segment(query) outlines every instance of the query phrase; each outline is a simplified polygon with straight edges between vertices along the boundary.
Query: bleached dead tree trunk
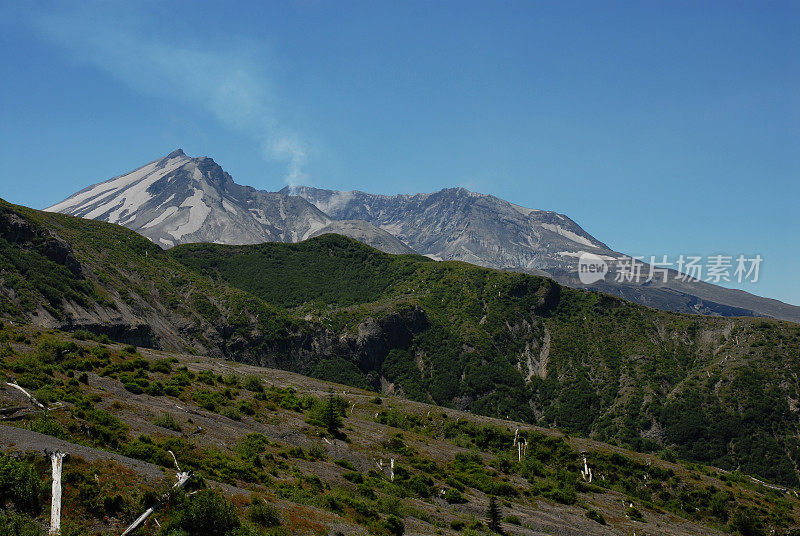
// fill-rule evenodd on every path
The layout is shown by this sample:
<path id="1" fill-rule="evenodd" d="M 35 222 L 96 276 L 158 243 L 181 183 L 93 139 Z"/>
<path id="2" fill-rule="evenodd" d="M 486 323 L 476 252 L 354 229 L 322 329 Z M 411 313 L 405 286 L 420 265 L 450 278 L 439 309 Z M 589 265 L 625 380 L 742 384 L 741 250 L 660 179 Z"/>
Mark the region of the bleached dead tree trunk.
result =
<path id="1" fill-rule="evenodd" d="M 390 463 L 390 481 L 393 482 L 394 478 L 394 458 L 391 458 Z"/>
<path id="2" fill-rule="evenodd" d="M 61 479 L 63 464 L 63 460 L 68 454 L 57 451 L 50 454 L 52 466 L 52 487 L 51 510 L 51 519 L 49 533 L 51 535 L 58 535 L 61 531 L 60 527 L 61 521 L 61 502 L 62 490 Z"/>
<path id="3" fill-rule="evenodd" d="M 46 407 L 33 397 L 27 390 L 15 383 L 6 382 L 7 385 L 12 387 L 22 392 L 30 401 L 32 403 L 43 411 Z"/>
<path id="4" fill-rule="evenodd" d="M 138 528 L 160 507 L 161 503 L 168 498 L 170 492 L 166 492 L 149 508 L 136 519 L 122 534 L 122 536 L 126 536 L 133 533 Z M 172 492 L 180 489 L 186 485 L 192 475 L 191 471 L 186 472 L 182 472 L 172 451 L 168 451 L 173 457 L 177 471 L 177 482 L 171 489 Z"/>
<path id="5" fill-rule="evenodd" d="M 583 458 L 583 468 L 581 472 L 582 477 L 586 482 L 591 483 L 593 477 L 591 469 L 588 466 L 586 455 L 584 453 Z"/>
<path id="6" fill-rule="evenodd" d="M 121 535 L 124 536 L 131 534 L 145 522 L 156 510 L 160 505 L 162 501 L 166 500 L 170 492 L 167 492 L 158 499 L 154 505 L 149 508 L 134 521 Z M 178 473 L 178 480 L 171 490 L 177 490 L 185 486 L 191 476 L 191 472 Z"/>

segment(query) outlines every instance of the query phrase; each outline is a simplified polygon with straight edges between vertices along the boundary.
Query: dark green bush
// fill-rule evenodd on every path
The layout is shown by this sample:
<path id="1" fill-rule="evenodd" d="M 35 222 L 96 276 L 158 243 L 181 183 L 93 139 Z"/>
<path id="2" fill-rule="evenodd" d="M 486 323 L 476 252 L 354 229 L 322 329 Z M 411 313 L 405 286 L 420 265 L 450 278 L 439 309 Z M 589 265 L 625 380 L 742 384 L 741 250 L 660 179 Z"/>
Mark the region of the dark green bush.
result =
<path id="1" fill-rule="evenodd" d="M 256 497 L 248 510 L 248 518 L 254 523 L 264 527 L 271 527 L 280 525 L 281 521 L 279 513 L 275 506 Z"/>
<path id="2" fill-rule="evenodd" d="M 394 536 L 402 536 L 405 531 L 405 526 L 401 518 L 395 515 L 389 514 L 383 522 L 383 526 L 388 532 Z"/>
<path id="3" fill-rule="evenodd" d="M 217 490 L 209 489 L 203 489 L 187 499 L 183 509 L 179 514 L 179 526 L 190 536 L 225 536 L 240 525 L 234 505 Z"/>
<path id="4" fill-rule="evenodd" d="M 37 524 L 29 517 L 23 514 L 10 511 L 6 511 L 0 508 L 0 536 L 42 536 L 42 532 Z"/>
<path id="5" fill-rule="evenodd" d="M 457 489 L 453 488 L 448 488 L 445 493 L 444 498 L 448 503 L 453 504 L 457 504 L 466 503 L 467 501 L 463 496 Z"/>
<path id="6" fill-rule="evenodd" d="M 586 517 L 602 525 L 606 525 L 606 520 L 600 513 L 593 509 L 591 509 L 586 512 Z"/>
<path id="7" fill-rule="evenodd" d="M 244 388 L 252 392 L 263 392 L 264 390 L 263 383 L 260 377 L 254 375 L 250 375 L 245 378 L 243 385 Z"/>
<path id="8" fill-rule="evenodd" d="M 253 402 L 249 400 L 241 400 L 238 405 L 238 411 L 243 414 L 247 415 L 251 415 L 255 414 L 255 410 Z"/>
<path id="9" fill-rule="evenodd" d="M 345 479 L 356 484 L 363 483 L 364 479 L 362 474 L 358 472 L 348 471 L 342 475 Z"/>
<path id="10" fill-rule="evenodd" d="M 38 509 L 44 493 L 45 486 L 31 463 L 16 460 L 8 456 L 0 454 L 0 507 L 9 502 L 13 504 L 20 509 L 28 511 L 34 511 Z"/>

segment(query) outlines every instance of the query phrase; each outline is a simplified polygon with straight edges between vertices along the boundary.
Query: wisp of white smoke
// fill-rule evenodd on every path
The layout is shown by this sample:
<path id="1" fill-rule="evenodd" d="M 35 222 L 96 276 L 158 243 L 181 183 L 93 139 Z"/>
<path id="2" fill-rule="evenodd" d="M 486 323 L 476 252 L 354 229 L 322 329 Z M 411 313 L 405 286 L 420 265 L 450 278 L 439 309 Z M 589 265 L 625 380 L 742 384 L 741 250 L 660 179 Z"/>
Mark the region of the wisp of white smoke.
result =
<path id="1" fill-rule="evenodd" d="M 280 125 L 275 112 L 275 99 L 266 69 L 268 48 L 265 43 L 238 40 L 223 46 L 186 41 L 176 42 L 152 37 L 142 30 L 137 17 L 123 16 L 105 11 L 106 4 L 76 7 L 67 3 L 58 7 L 50 6 L 47 12 L 31 13 L 31 20 L 42 37 L 64 49 L 75 59 L 93 64 L 125 83 L 134 90 L 164 97 L 180 103 L 200 106 L 227 127 L 246 134 L 260 144 L 264 158 L 285 162 L 288 167 L 284 181 L 291 187 L 307 177 L 303 172 L 309 150 L 299 135 Z"/>

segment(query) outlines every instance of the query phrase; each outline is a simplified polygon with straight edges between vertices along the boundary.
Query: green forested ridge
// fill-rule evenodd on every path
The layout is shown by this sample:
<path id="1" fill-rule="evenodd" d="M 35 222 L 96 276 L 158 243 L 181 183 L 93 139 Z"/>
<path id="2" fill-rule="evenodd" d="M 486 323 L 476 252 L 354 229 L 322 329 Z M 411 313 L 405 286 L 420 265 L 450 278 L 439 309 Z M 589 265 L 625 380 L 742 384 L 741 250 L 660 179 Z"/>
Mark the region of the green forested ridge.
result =
<path id="1" fill-rule="evenodd" d="M 281 366 L 354 385 L 390 388 L 410 398 L 548 426 L 637 449 L 736 469 L 775 481 L 796 486 L 798 455 L 800 325 L 764 319 L 696 317 L 654 310 L 605 295 L 565 288 L 545 278 L 485 269 L 458 262 L 434 262 L 418 256 L 390 256 L 343 237 L 327 235 L 298 244 L 268 244 L 253 246 L 186 245 L 164 252 L 132 232 L 116 226 L 3 205 L 4 214 L 12 213 L 68 242 L 83 272 L 67 290 L 32 279 L 27 303 L 11 291 L 21 268 L 5 264 L 1 276 L 5 315 L 23 318 L 33 302 L 59 309 L 58 291 L 68 300 L 123 310 L 147 321 L 157 312 L 181 328 L 161 345 L 183 344 L 188 350 L 218 352 L 241 361 L 266 360 L 276 352 L 285 355 Z M 4 246 L 47 268 L 50 261 L 33 243 L 7 240 Z M 328 343 L 347 336 L 350 346 Z"/>
<path id="2" fill-rule="evenodd" d="M 421 255 L 375 255 L 375 250 L 339 235 L 325 235 L 316 239 L 293 244 L 267 243 L 250 246 L 226 246 L 215 244 L 190 244 L 170 252 L 172 256 L 187 266 L 212 278 L 220 278 L 238 288 L 244 289 L 272 304 L 284 307 L 293 307 L 311 302 L 343 306 L 379 300 L 389 286 L 404 279 L 415 270 L 418 262 L 434 262 Z M 328 255 L 320 255 L 326 248 Z"/>

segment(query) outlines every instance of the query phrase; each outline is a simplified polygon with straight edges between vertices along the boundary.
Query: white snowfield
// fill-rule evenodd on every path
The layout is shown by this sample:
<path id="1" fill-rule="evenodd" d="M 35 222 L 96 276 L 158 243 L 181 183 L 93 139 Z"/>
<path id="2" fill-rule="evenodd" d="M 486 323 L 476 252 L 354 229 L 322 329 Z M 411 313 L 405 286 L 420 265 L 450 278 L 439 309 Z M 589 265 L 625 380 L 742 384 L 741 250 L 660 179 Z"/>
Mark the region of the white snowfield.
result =
<path id="1" fill-rule="evenodd" d="M 194 160 L 181 152 L 152 162 L 129 173 L 90 187 L 44 210 L 58 212 L 130 226 L 136 230 L 160 229 L 165 236 L 150 237 L 169 247 L 186 236 L 199 231 L 212 211 L 205 199 L 205 191 L 213 191 Z M 179 178 L 172 172 L 185 167 L 186 175 L 191 176 L 191 188 L 186 191 L 189 195 L 176 205 L 176 193 L 172 193 L 165 199 L 159 201 L 156 206 L 148 206 L 158 195 L 149 191 L 157 181 L 166 178 L 169 183 Z M 225 211 L 235 213 L 233 206 L 223 198 L 221 205 Z M 149 214 L 145 222 L 137 222 L 145 209 Z"/>
<path id="2" fill-rule="evenodd" d="M 114 223 L 118 223 L 120 214 L 124 211 L 132 212 L 154 196 L 146 191 L 153 183 L 192 159 L 184 155 L 166 159 L 158 159 L 125 175 L 118 176 L 80 191 L 61 202 L 45 209 L 47 211 L 71 214 L 82 209 L 88 205 L 97 207 L 80 216 L 89 219 L 96 219 L 109 211 L 108 217 L 101 219 Z M 163 161 L 163 167 L 158 166 Z"/>

